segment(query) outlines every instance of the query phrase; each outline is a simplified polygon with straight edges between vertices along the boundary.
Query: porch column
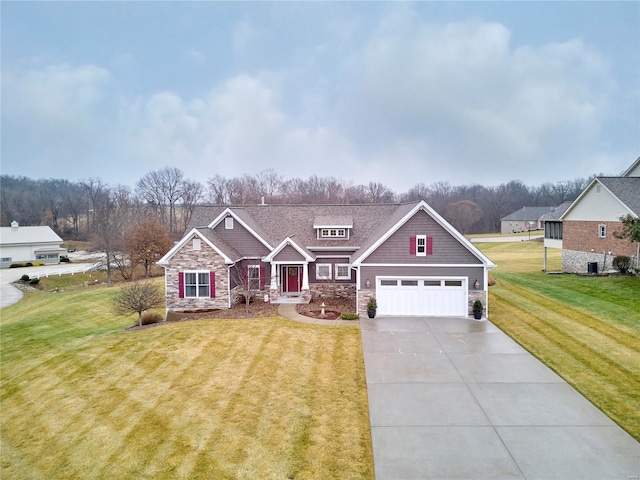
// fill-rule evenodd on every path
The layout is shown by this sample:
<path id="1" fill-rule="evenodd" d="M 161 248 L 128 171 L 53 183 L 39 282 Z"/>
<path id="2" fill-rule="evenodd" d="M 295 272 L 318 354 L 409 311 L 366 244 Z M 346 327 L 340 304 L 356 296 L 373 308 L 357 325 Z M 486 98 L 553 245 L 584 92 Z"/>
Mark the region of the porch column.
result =
<path id="1" fill-rule="evenodd" d="M 303 265 L 303 275 L 302 290 L 309 290 L 309 281 L 308 262 L 304 262 Z"/>
<path id="2" fill-rule="evenodd" d="M 276 290 L 279 288 L 278 283 L 278 281 L 280 265 L 271 263 L 271 270 L 270 289 L 272 290 Z"/>

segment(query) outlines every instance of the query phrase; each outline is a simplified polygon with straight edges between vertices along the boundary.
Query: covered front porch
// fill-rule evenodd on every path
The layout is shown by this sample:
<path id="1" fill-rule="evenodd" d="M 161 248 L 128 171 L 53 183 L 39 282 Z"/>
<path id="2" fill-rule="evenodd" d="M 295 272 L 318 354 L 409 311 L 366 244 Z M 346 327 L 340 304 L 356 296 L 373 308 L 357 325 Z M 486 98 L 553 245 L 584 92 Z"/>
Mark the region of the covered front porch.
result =
<path id="1" fill-rule="evenodd" d="M 311 298 L 308 280 L 308 262 L 292 263 L 293 262 L 281 263 L 272 262 L 272 273 L 270 289 L 270 302 L 276 304 L 281 304 L 285 303 L 294 304 L 298 304 L 309 303 Z"/>

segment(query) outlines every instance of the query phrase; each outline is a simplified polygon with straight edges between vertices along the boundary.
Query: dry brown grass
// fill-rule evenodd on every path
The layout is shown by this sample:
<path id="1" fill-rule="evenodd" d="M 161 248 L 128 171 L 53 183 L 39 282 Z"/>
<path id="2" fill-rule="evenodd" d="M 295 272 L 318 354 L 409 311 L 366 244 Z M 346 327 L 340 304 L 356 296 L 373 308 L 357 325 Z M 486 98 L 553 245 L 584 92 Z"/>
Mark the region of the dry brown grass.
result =
<path id="1" fill-rule="evenodd" d="M 97 286 L 87 291 L 76 289 L 58 294 L 30 291 L 23 301 L 2 311 L 1 478 L 149 478 L 284 479 L 373 478 L 373 465 L 360 335 L 358 327 L 326 327 L 298 324 L 279 318 L 179 322 L 127 333 L 123 329 L 133 323 L 133 317 L 111 317 L 107 299 L 112 290 Z"/>

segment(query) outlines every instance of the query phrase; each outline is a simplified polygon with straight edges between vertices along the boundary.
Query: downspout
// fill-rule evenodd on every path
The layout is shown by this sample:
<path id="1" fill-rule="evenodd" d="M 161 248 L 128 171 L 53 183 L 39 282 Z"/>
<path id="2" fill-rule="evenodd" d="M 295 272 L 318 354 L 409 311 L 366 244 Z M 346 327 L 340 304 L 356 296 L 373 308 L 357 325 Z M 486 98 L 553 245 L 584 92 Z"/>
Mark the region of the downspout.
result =
<path id="1" fill-rule="evenodd" d="M 230 282 L 231 278 L 231 272 L 230 274 L 231 268 L 236 265 L 235 261 L 233 264 L 229 264 L 227 268 L 227 276 L 228 304 L 228 308 L 230 309 L 232 308 L 230 291 L 231 292 Z"/>

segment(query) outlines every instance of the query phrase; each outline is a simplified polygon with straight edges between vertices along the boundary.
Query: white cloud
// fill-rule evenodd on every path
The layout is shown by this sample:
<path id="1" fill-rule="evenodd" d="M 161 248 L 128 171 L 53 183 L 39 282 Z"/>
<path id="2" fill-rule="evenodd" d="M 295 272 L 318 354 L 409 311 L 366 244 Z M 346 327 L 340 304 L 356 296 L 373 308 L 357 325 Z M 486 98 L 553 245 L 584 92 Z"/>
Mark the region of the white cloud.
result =
<path id="1" fill-rule="evenodd" d="M 4 68 L 2 76 L 3 88 L 3 115 L 18 122 L 29 122 L 33 126 L 47 129 L 52 128 L 58 130 L 84 128 L 95 108 L 103 101 L 106 89 L 111 79 L 111 75 L 106 69 L 93 65 L 74 66 L 64 63 L 39 68 L 31 67 L 26 69 L 14 68 Z"/>
<path id="2" fill-rule="evenodd" d="M 425 23 L 409 13 L 403 12 L 390 14 L 364 47 L 361 79 L 363 91 L 359 101 L 365 116 L 365 125 L 359 124 L 358 129 L 369 127 L 380 134 L 377 146 L 383 150 L 387 141 L 394 143 L 403 137 L 420 142 L 439 161 L 447 161 L 449 172 L 455 171 L 459 181 L 488 180 L 478 178 L 478 162 L 492 165 L 494 173 L 517 175 L 524 161 L 555 167 L 566 153 L 581 155 L 595 147 L 594 141 L 607 114 L 607 99 L 612 86 L 608 64 L 578 40 L 550 44 L 537 48 L 529 47 L 515 48 L 510 45 L 511 34 L 504 25 L 478 21 L 444 24 Z M 422 164 L 435 163 L 433 158 L 423 158 Z M 459 175 L 468 172 L 465 179 Z"/>

